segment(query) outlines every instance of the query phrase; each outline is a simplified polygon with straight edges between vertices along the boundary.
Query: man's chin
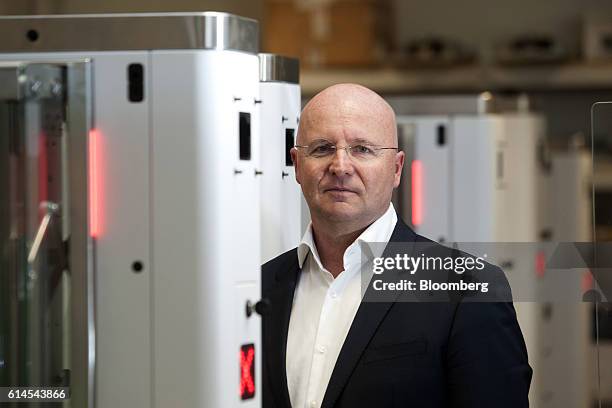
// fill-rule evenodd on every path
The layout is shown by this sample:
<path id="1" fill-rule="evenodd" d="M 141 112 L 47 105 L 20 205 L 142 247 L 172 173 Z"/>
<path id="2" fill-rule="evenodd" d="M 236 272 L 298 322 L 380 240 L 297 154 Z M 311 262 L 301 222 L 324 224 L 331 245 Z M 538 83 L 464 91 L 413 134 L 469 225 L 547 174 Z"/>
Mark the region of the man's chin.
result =
<path id="1" fill-rule="evenodd" d="M 349 221 L 354 219 L 359 216 L 360 212 L 352 205 L 346 202 L 336 202 L 322 208 L 322 213 L 329 219 L 336 221 Z"/>

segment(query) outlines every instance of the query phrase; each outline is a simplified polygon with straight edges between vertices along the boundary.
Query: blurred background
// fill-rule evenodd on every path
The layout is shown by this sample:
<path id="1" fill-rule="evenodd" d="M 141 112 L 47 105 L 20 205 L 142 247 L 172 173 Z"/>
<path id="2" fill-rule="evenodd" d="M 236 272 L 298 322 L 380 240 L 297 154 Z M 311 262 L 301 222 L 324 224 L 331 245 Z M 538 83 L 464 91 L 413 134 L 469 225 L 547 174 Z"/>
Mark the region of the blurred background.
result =
<path id="1" fill-rule="evenodd" d="M 300 58 L 302 96 L 307 98 L 330 84 L 342 82 L 358 82 L 384 95 L 449 94 L 489 91 L 507 94 L 528 93 L 531 105 L 546 117 L 549 139 L 555 145 L 566 145 L 588 136 L 590 107 L 593 102 L 612 99 L 612 5 L 605 1 L 589 0 L 561 0 L 534 4 L 525 0 L 490 2 L 483 0 L 470 0 L 454 6 L 440 0 L 260 0 L 144 1 L 25 0 L 0 2 L 0 13 L 4 15 L 35 14 L 148 12 L 210 10 L 225 11 L 257 19 L 260 23 L 261 50 Z M 603 153 L 612 149 L 605 138 L 597 137 Z"/>
<path id="2" fill-rule="evenodd" d="M 461 214 L 460 209 L 437 206 L 428 215 L 451 214 L 445 224 L 415 217 L 414 205 L 429 205 L 428 195 L 446 197 L 447 191 L 415 192 L 413 184 L 397 194 L 396 205 L 418 231 L 438 241 L 496 240 L 503 241 L 612 241 L 612 107 L 602 104 L 592 111 L 593 103 L 612 100 L 612 2 L 601 0 L 561 0 L 542 2 L 518 0 L 448 2 L 440 0 L 155 0 L 43 0 L 0 1 L 0 15 L 196 11 L 205 10 L 224 11 L 256 19 L 260 22 L 260 50 L 299 58 L 302 104 L 323 88 L 336 83 L 353 82 L 367 86 L 387 98 L 396 110 L 402 147 L 412 152 L 411 160 L 420 161 L 427 174 L 441 170 L 436 177 L 424 181 L 429 185 L 440 182 L 453 191 L 459 183 L 483 185 L 478 177 L 488 170 L 507 169 L 502 178 L 509 183 L 529 184 L 530 189 L 524 201 L 530 214 L 513 212 L 509 205 L 483 214 L 495 220 L 489 235 L 464 234 L 452 214 Z M 606 406 L 612 406 L 612 313 L 605 303 L 597 306 L 545 302 L 517 305 L 535 371 L 533 407 L 575 407 Z M 502 166 L 495 145 L 491 149 L 491 167 L 472 167 L 455 185 L 446 179 L 459 173 L 452 166 L 457 157 L 473 161 L 455 148 L 465 137 L 482 131 L 484 144 L 529 134 L 523 147 L 508 150 Z M 530 223 L 525 233 L 505 233 L 522 216 Z M 437 155 L 447 136 L 453 141 L 448 154 Z M 584 292 L 597 285 L 580 278 L 578 285 Z M 405 180 L 414 181 L 415 167 L 406 169 Z M 422 204 L 415 203 L 415 193 L 425 196 Z M 424 140 L 436 140 L 437 147 L 428 146 Z M 531 177 L 521 170 L 534 167 Z M 490 195 L 500 186 L 492 183 Z"/>

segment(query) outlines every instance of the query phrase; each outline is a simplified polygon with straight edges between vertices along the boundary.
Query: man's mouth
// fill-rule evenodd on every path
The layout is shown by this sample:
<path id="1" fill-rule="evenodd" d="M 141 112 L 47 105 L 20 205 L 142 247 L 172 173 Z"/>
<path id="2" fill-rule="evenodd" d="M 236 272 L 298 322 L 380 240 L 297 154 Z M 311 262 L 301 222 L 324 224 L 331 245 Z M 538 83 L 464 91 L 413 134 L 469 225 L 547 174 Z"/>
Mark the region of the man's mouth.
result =
<path id="1" fill-rule="evenodd" d="M 324 189 L 324 192 L 334 192 L 338 193 L 340 192 L 355 193 L 355 191 L 353 190 L 342 187 L 332 187 Z"/>

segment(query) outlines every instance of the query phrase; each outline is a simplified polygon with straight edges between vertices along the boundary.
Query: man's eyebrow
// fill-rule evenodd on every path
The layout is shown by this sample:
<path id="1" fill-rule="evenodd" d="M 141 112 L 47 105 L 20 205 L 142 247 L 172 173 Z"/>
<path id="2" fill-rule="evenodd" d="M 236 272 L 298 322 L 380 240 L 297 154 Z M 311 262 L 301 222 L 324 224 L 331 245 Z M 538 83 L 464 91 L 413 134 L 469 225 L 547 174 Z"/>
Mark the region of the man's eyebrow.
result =
<path id="1" fill-rule="evenodd" d="M 351 144 L 359 143 L 364 144 L 368 144 L 372 145 L 375 144 L 371 141 L 364 138 L 357 138 L 350 141 Z"/>
<path id="2" fill-rule="evenodd" d="M 329 140 L 322 137 L 319 137 L 310 141 L 310 144 L 314 143 L 325 142 L 332 143 Z"/>

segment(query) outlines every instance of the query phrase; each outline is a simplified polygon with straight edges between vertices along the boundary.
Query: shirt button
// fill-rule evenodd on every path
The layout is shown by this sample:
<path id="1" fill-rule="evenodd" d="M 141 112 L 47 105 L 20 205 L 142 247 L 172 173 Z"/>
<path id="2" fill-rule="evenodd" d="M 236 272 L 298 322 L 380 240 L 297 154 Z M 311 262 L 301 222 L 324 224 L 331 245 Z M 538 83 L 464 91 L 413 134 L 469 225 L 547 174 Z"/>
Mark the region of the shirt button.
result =
<path id="1" fill-rule="evenodd" d="M 326 352 L 326 350 L 327 350 L 325 346 L 321 345 L 322 346 L 319 346 L 317 350 L 318 350 L 318 352 L 322 354 Z"/>
<path id="2" fill-rule="evenodd" d="M 336 292 L 332 292 L 330 296 L 331 296 L 331 298 L 335 299 L 339 296 L 338 295 Z"/>
<path id="3" fill-rule="evenodd" d="M 317 402 L 314 400 L 313 399 L 310 403 L 310 405 L 312 408 L 316 408 L 317 406 Z"/>

